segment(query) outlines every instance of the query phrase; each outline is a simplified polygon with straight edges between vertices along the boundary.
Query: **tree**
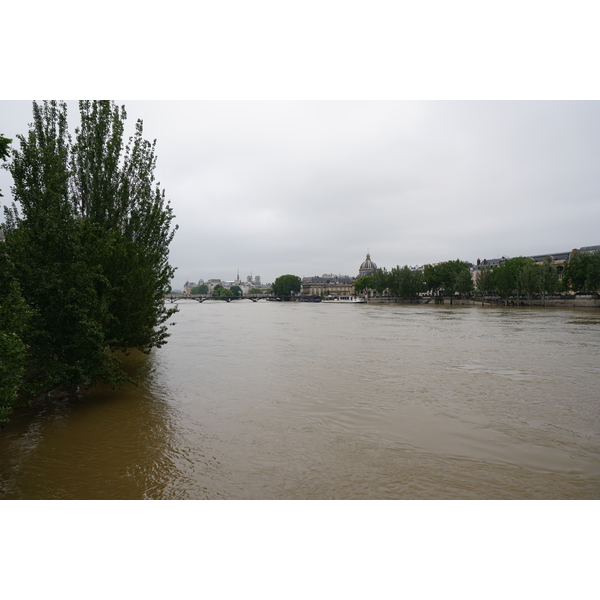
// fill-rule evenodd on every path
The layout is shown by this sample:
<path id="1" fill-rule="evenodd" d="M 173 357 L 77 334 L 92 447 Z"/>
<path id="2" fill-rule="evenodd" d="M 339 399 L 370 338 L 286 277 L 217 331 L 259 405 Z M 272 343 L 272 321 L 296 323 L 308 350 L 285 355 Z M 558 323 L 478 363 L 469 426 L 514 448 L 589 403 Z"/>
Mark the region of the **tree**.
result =
<path id="1" fill-rule="evenodd" d="M 279 277 L 273 282 L 272 287 L 273 295 L 276 297 L 282 297 L 289 298 L 294 293 L 299 293 L 301 289 L 301 278 L 297 276 L 288 274 Z"/>
<path id="2" fill-rule="evenodd" d="M 513 279 L 511 269 L 504 264 L 495 266 L 492 270 L 494 289 L 504 301 L 507 306 L 508 303 L 508 298 L 512 293 L 515 287 L 515 283 Z"/>
<path id="3" fill-rule="evenodd" d="M 12 141 L 12 139 L 7 138 L 0 134 L 0 160 L 6 160 L 9 155 L 9 146 Z M 3 197 L 2 191 L 0 189 L 0 197 Z"/>
<path id="4" fill-rule="evenodd" d="M 591 293 L 596 293 L 600 292 L 600 252 L 595 251 L 591 253 L 588 253 L 590 256 L 587 269 L 585 287 Z"/>
<path id="5" fill-rule="evenodd" d="M 208 285 L 204 284 L 200 284 L 200 285 L 195 287 L 190 290 L 192 295 L 193 294 L 199 294 L 203 295 L 208 293 Z"/>
<path id="6" fill-rule="evenodd" d="M 367 276 L 363 276 L 356 279 L 353 285 L 355 292 L 359 293 L 367 290 L 368 289 L 372 289 L 372 276 L 371 275 Z"/>
<path id="7" fill-rule="evenodd" d="M 20 206 L 5 207 L 6 251 L 15 266 L 15 273 L 24 299 L 31 309 L 31 322 L 26 338 L 30 360 L 26 381 L 33 393 L 62 384 L 67 386 L 92 385 L 102 380 L 116 385 L 130 378 L 120 369 L 113 350 L 137 348 L 144 352 L 164 344 L 168 335 L 165 323 L 174 310 L 165 308 L 164 295 L 169 291 L 174 269 L 168 264 L 168 247 L 176 228 L 170 228 L 174 215 L 154 179 L 154 145 L 143 140 L 141 120 L 136 124 L 136 131 L 123 152 L 123 123 L 126 117 L 125 110 L 108 101 L 80 103 L 81 127 L 76 130 L 75 144 L 68 131 L 66 104 L 53 101 L 33 105 L 33 122 L 26 137 L 19 134 L 20 149 L 12 149 L 9 169 L 14 179 L 13 196 Z"/>
<path id="8" fill-rule="evenodd" d="M 22 297 L 19 284 L 15 277 L 14 266 L 0 244 L 0 424 L 2 425 L 8 421 L 8 417 L 18 403 L 28 364 L 27 346 L 24 340 L 29 330 L 29 323 L 31 316 L 31 311 Z"/>
<path id="9" fill-rule="evenodd" d="M 458 271 L 456 278 L 456 290 L 462 297 L 464 302 L 468 294 L 472 293 L 474 289 L 474 285 L 472 276 L 470 271 L 467 265 L 467 269 L 463 268 Z"/>
<path id="10" fill-rule="evenodd" d="M 381 296 L 385 290 L 389 288 L 390 284 L 390 275 L 385 268 L 379 268 L 371 275 L 370 288 L 376 291 Z"/>
<path id="11" fill-rule="evenodd" d="M 226 288 L 220 284 L 218 284 L 213 288 L 212 296 L 216 298 L 223 298 L 234 297 L 234 292 Z"/>
<path id="12" fill-rule="evenodd" d="M 526 295 L 528 300 L 528 304 L 531 305 L 531 301 L 534 294 L 538 292 L 540 288 L 540 277 L 541 273 L 539 268 L 532 259 L 529 259 L 520 270 L 518 275 L 519 283 L 519 287 Z"/>
<path id="13" fill-rule="evenodd" d="M 230 289 L 232 293 L 233 293 L 235 297 L 241 297 L 242 295 L 242 290 L 240 286 L 235 285 L 230 288 Z"/>
<path id="14" fill-rule="evenodd" d="M 389 287 L 392 294 L 401 298 L 413 298 L 423 291 L 424 286 L 422 273 L 420 271 L 412 270 L 406 265 L 401 268 L 397 266 L 390 271 L 390 282 Z"/>
<path id="15" fill-rule="evenodd" d="M 554 294 L 558 291 L 559 287 L 558 271 L 552 263 L 552 259 L 548 256 L 541 265 L 537 265 L 539 270 L 538 285 L 538 290 L 541 296 L 544 307 L 546 304 L 546 296 Z"/>
<path id="16" fill-rule="evenodd" d="M 468 263 L 457 259 L 453 261 L 447 261 L 436 265 L 434 278 L 440 289 L 442 289 L 445 295 L 450 296 L 451 302 L 460 285 L 465 295 L 473 289 L 471 276 Z M 467 275 L 471 280 L 471 285 L 467 281 Z"/>
<path id="17" fill-rule="evenodd" d="M 486 295 L 494 290 L 494 285 L 493 281 L 492 270 L 489 265 L 481 265 L 477 273 L 476 278 L 476 283 L 477 291 L 482 295 Z"/>
<path id="18" fill-rule="evenodd" d="M 597 293 L 600 289 L 600 252 L 589 252 L 579 253 L 572 257 L 564 267 L 562 285 L 567 292 L 571 290 L 576 292 L 581 291 L 591 293 Z"/>
<path id="19" fill-rule="evenodd" d="M 442 277 L 441 272 L 438 267 L 440 265 L 426 265 L 424 269 L 424 274 L 425 286 L 428 291 L 434 296 L 438 294 L 442 285 Z"/>
<path id="20" fill-rule="evenodd" d="M 165 343 L 168 336 L 165 323 L 174 310 L 166 308 L 163 295 L 169 291 L 174 269 L 168 262 L 168 248 L 178 226 L 170 228 L 174 217 L 170 204 L 165 201 L 165 194 L 154 181 L 156 139 L 153 143 L 143 139 L 143 123 L 139 119 L 135 125 L 135 132 L 124 148 L 123 134 L 126 115 L 125 108 L 108 101 L 81 101 L 79 105 L 81 124 L 76 130 L 76 139 L 71 155 L 72 175 L 69 180 L 72 206 L 77 216 L 89 220 L 104 235 L 110 231 L 114 251 L 96 259 L 103 265 L 111 286 L 113 298 L 110 307 L 112 327 L 108 334 L 113 346 L 125 349 L 135 347 L 146 352 Z"/>
<path id="21" fill-rule="evenodd" d="M 514 287 L 517 297 L 518 301 L 520 297 L 520 292 L 522 291 L 520 274 L 522 270 L 532 259 L 521 256 L 517 256 L 519 257 L 514 257 L 506 261 L 506 263 L 512 271 L 512 275 L 514 283 Z"/>

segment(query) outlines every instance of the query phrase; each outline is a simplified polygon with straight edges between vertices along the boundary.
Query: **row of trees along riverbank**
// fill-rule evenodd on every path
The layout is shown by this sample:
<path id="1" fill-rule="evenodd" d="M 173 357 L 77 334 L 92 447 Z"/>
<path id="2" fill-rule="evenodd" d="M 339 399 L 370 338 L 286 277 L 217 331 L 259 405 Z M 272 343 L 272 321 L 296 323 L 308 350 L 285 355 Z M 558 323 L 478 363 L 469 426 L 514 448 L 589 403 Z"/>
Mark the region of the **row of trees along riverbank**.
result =
<path id="1" fill-rule="evenodd" d="M 436 265 L 427 265 L 423 271 L 410 269 L 408 266 L 391 268 L 390 272 L 383 268 L 368 276 L 357 279 L 353 288 L 360 293 L 370 289 L 381 295 L 385 293 L 395 297 L 409 299 L 427 293 L 437 296 L 454 298 L 457 293 L 463 300 L 475 293 L 482 296 L 489 295 L 497 295 L 507 304 L 511 298 L 524 296 L 530 304 L 534 297 L 540 297 L 544 304 L 547 296 L 561 292 L 584 292 L 596 295 L 600 289 L 600 253 L 595 252 L 577 254 L 564 265 L 561 279 L 557 268 L 549 258 L 542 263 L 535 263 L 531 258 L 519 257 L 508 259 L 502 264 L 492 267 L 485 265 L 479 267 L 474 280 L 468 263 L 458 260 L 442 262 Z"/>
<path id="2" fill-rule="evenodd" d="M 211 295 L 216 298 L 237 298 L 241 297 L 243 293 L 241 288 L 239 286 L 235 285 L 230 288 L 225 288 L 222 284 L 217 284 L 212 291 Z M 209 293 L 209 287 L 205 284 L 201 284 L 195 287 L 190 290 L 191 294 L 205 295 Z"/>
<path id="3" fill-rule="evenodd" d="M 68 127 L 66 103 L 51 102 L 33 103 L 33 121 L 26 135 L 18 135 L 19 148 L 8 148 L 8 140 L 4 137 L 4 158 L 14 181 L 12 206 L 4 206 L 4 243 L 0 244 L 0 423 L 4 423 L 19 402 L 61 386 L 71 388 L 105 382 L 116 386 L 130 379 L 121 368 L 115 351 L 137 349 L 145 353 L 164 344 L 168 336 L 166 322 L 176 309 L 165 307 L 164 295 L 169 291 L 174 269 L 168 262 L 168 248 L 177 227 L 172 227 L 174 215 L 164 193 L 154 181 L 155 144 L 144 139 L 142 120 L 136 122 L 134 135 L 124 142 L 125 108 L 108 101 L 79 102 L 80 124 L 72 138 Z"/>

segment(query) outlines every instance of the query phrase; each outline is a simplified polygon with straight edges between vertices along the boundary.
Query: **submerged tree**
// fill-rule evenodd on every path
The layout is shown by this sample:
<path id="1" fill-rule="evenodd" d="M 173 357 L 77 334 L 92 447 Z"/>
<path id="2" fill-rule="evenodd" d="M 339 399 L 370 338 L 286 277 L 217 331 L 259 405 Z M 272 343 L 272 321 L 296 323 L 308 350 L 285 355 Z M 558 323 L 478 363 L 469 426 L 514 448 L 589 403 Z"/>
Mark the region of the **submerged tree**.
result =
<path id="1" fill-rule="evenodd" d="M 14 266 L 7 253 L 5 244 L 0 244 L 0 425 L 4 425 L 18 402 L 28 363 L 28 354 L 25 340 L 29 330 L 29 322 L 31 315 L 31 311 L 22 296 L 20 286 L 16 278 Z M 9 145 L 11 140 L 0 135 L 0 159 L 5 160 L 9 154 Z"/>
<path id="2" fill-rule="evenodd" d="M 174 310 L 165 308 L 163 297 L 169 291 L 174 269 L 168 264 L 168 247 L 174 235 L 172 209 L 154 180 L 155 158 L 153 145 L 143 139 L 142 121 L 138 121 L 134 135 L 125 148 L 123 140 L 125 110 L 107 101 L 80 102 L 81 127 L 75 130 L 74 144 L 68 131 L 66 104 L 52 101 L 33 105 L 33 121 L 27 136 L 18 136 L 21 148 L 12 150 L 9 168 L 14 180 L 13 194 L 20 207 L 5 208 L 6 251 L 13 263 L 23 297 L 32 312 L 27 342 L 30 358 L 27 382 L 32 393 L 58 385 L 92 385 L 102 380 L 115 384 L 128 379 L 112 352 L 117 349 L 137 348 L 144 352 L 164 344 L 168 335 L 165 323 Z"/>

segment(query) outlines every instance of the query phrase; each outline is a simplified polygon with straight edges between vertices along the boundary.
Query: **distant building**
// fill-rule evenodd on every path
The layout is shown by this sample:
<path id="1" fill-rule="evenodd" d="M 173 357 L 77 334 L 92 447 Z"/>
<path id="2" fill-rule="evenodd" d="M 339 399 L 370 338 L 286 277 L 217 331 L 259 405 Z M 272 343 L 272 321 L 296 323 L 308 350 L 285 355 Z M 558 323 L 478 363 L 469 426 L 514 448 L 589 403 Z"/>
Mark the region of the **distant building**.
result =
<path id="1" fill-rule="evenodd" d="M 302 281 L 302 295 L 345 295 L 354 293 L 354 283 L 356 279 L 348 276 L 326 277 L 313 276 L 315 277 L 305 277 Z"/>
<path id="2" fill-rule="evenodd" d="M 189 294 L 191 293 L 191 289 L 197 286 L 198 284 L 194 282 L 186 281 L 183 287 L 183 291 L 185 294 Z"/>
<path id="3" fill-rule="evenodd" d="M 354 295 L 354 282 L 360 277 L 371 275 L 377 270 L 377 266 L 371 259 L 368 252 L 366 258 L 360 265 L 358 277 L 353 277 L 346 275 L 324 274 L 321 276 L 305 277 L 302 281 L 302 294 L 311 296 L 320 295 Z"/>
<path id="4" fill-rule="evenodd" d="M 589 246 L 578 249 L 574 249 L 569 252 L 560 252 L 549 254 L 538 254 L 525 257 L 533 260 L 537 265 L 549 260 L 557 270 L 559 281 L 562 280 L 564 267 L 569 260 L 575 257 L 578 253 L 582 253 L 600 251 L 600 246 Z M 477 273 L 481 268 L 486 266 L 492 268 L 504 264 L 508 258 L 503 256 L 502 258 L 478 260 L 476 265 L 472 266 L 471 271 L 475 283 Z"/>
<path id="5" fill-rule="evenodd" d="M 600 245 L 596 245 L 598 246 L 592 246 L 584 247 L 580 248 L 578 252 L 584 253 L 593 252 L 600 252 Z"/>
<path id="6" fill-rule="evenodd" d="M 212 293 L 212 292 L 218 284 L 223 286 L 223 283 L 221 279 L 210 279 L 206 281 L 206 285 L 208 286 L 208 293 Z"/>
<path id="7" fill-rule="evenodd" d="M 371 275 L 378 269 L 377 265 L 371 260 L 370 253 L 367 253 L 365 261 L 360 265 L 359 270 L 358 278 Z"/>
<path id="8" fill-rule="evenodd" d="M 237 271 L 235 280 L 231 281 L 227 281 L 215 278 L 205 281 L 201 279 L 197 282 L 186 281 L 184 285 L 184 293 L 189 294 L 191 293 L 191 289 L 203 284 L 207 285 L 208 289 L 208 294 L 211 294 L 216 286 L 220 285 L 226 288 L 230 288 L 234 286 L 239 286 L 243 294 L 247 294 L 251 289 L 256 288 L 265 289 L 270 288 L 271 284 L 270 283 L 262 284 L 260 276 L 247 275 L 245 282 L 240 279 L 239 268 Z"/>

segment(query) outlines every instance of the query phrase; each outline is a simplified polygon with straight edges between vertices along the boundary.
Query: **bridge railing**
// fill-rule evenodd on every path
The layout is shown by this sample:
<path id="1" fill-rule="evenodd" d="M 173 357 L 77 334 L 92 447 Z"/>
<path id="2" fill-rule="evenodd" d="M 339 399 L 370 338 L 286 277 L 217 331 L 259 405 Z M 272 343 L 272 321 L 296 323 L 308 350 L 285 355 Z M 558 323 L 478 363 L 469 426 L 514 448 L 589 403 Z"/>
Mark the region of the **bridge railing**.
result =
<path id="1" fill-rule="evenodd" d="M 249 299 L 254 301 L 261 299 L 273 299 L 273 294 L 247 294 L 239 296 L 214 296 L 210 294 L 184 294 L 186 293 L 176 294 L 173 293 L 165 295 L 165 299 L 172 303 L 181 300 L 189 299 L 202 302 L 206 300 L 212 300 L 227 301 Z"/>

